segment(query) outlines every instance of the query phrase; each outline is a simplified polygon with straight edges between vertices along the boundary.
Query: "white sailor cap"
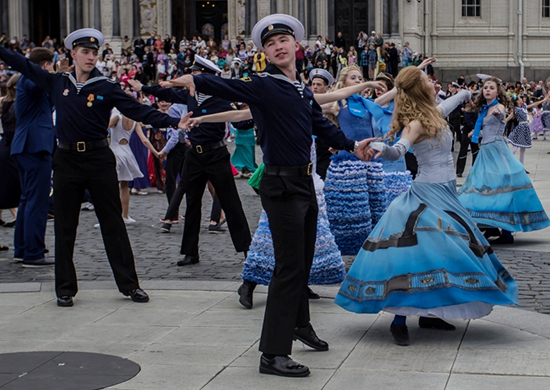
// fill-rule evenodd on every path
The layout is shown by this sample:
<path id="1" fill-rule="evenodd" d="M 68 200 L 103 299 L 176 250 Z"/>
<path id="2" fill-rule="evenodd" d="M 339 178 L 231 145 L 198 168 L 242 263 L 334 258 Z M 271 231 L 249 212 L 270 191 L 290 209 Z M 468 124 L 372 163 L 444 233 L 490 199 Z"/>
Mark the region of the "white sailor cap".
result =
<path id="1" fill-rule="evenodd" d="M 456 88 L 461 88 L 459 84 L 455 82 L 452 82 L 451 85 Z"/>
<path id="2" fill-rule="evenodd" d="M 298 19 L 286 14 L 272 14 L 261 19 L 253 28 L 251 36 L 255 46 L 261 50 L 264 50 L 263 44 L 271 35 L 282 34 L 292 35 L 298 43 L 303 39 L 304 33 L 304 26 Z"/>
<path id="3" fill-rule="evenodd" d="M 199 71 L 206 73 L 217 74 L 217 73 L 221 73 L 221 71 L 218 66 L 213 63 L 213 62 L 198 55 L 196 55 L 195 60 L 193 64 L 190 69 L 192 70 Z"/>
<path id="4" fill-rule="evenodd" d="M 98 30 L 91 28 L 85 28 L 74 31 L 65 38 L 64 42 L 66 48 L 70 50 L 74 50 L 77 46 L 81 46 L 90 48 L 98 50 L 104 43 L 104 37 L 102 33 Z"/>
<path id="5" fill-rule="evenodd" d="M 476 75 L 480 80 L 484 80 L 489 78 L 493 77 L 495 77 L 490 75 L 484 74 L 476 74 Z M 500 78 L 496 78 L 496 77 L 494 78 L 498 79 L 499 83 L 502 83 L 502 80 Z"/>
<path id="6" fill-rule="evenodd" d="M 314 68 L 316 69 L 311 70 L 309 77 L 310 81 L 311 81 L 315 78 L 320 78 L 324 80 L 330 88 L 334 82 L 334 79 L 332 75 L 327 71 L 323 69 L 318 68 Z"/>

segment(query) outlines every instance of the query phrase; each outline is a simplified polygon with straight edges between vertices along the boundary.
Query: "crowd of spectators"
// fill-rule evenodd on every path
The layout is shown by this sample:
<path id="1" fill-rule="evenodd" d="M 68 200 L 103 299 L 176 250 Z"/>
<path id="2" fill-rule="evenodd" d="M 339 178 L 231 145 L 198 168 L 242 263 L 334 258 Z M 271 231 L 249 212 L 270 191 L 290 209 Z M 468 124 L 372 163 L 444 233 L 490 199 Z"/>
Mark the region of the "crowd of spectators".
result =
<path id="1" fill-rule="evenodd" d="M 186 36 L 180 40 L 167 34 L 163 38 L 159 35 L 148 37 L 137 36 L 134 40 L 125 35 L 116 54 L 107 42 L 100 51 L 96 67 L 106 76 L 119 83 L 125 88 L 129 88 L 128 79 L 138 79 L 143 84 L 153 84 L 189 73 L 196 55 L 209 59 L 221 69 L 221 78 L 241 78 L 264 70 L 267 64 L 265 54 L 238 35 L 232 42 L 226 34 L 221 41 L 215 41 L 212 36 L 193 35 L 189 40 Z M 341 32 L 337 33 L 336 38 L 318 36 L 314 44 L 301 43 L 296 54 L 296 66 L 307 83 L 310 70 L 314 68 L 323 68 L 337 78 L 340 70 L 347 65 L 357 64 L 362 68 L 365 79 L 374 79 L 380 74 L 386 74 L 395 77 L 400 69 L 409 66 L 417 66 L 426 58 L 422 53 L 416 52 L 411 48 L 408 42 L 399 47 L 393 42 L 384 41 L 382 33 L 360 31 L 353 43 L 348 43 Z M 544 96 L 544 91 L 550 89 L 550 82 L 547 86 L 543 80 L 528 82 L 525 78 L 520 82 L 506 85 L 507 92 L 528 100 L 538 99 Z M 1 33 L 0 44 L 28 56 L 36 45 L 25 35 L 20 39 Z M 39 45 L 51 49 L 55 54 L 55 62 L 67 57 L 67 51 L 63 44 L 47 35 Z M 0 83 L 6 82 L 11 75 L 9 68 L 0 62 Z M 432 80 L 436 82 L 433 66 L 429 65 L 425 71 Z M 473 81 L 468 87 L 472 89 L 478 86 Z M 449 85 L 446 92 L 442 93 L 442 97 L 451 90 Z M 442 85 L 436 83 L 440 90 Z"/>

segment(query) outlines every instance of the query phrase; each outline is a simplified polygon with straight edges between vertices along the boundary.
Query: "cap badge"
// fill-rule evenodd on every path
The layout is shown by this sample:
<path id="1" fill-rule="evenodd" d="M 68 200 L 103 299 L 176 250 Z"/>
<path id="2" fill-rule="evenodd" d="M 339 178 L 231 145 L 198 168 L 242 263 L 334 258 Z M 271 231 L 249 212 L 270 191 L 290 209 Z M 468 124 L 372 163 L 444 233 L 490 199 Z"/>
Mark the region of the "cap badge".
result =
<path id="1" fill-rule="evenodd" d="M 270 31 L 274 29 L 274 27 L 272 24 L 268 26 L 268 30 Z"/>
<path id="2" fill-rule="evenodd" d="M 95 41 L 94 37 L 90 37 L 90 41 L 92 42 L 96 42 Z"/>

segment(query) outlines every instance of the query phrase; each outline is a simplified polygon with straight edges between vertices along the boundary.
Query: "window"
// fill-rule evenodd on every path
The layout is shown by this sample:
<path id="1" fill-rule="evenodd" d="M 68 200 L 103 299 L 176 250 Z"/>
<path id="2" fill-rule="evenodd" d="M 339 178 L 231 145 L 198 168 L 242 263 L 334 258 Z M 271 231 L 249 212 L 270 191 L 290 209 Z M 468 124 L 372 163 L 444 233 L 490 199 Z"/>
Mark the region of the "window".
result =
<path id="1" fill-rule="evenodd" d="M 542 3 L 542 17 L 550 18 L 550 0 L 543 0 Z"/>
<path id="2" fill-rule="evenodd" d="M 481 17 L 481 0 L 462 0 L 462 17 Z M 550 1 L 550 0 L 542 0 L 546 2 Z"/>

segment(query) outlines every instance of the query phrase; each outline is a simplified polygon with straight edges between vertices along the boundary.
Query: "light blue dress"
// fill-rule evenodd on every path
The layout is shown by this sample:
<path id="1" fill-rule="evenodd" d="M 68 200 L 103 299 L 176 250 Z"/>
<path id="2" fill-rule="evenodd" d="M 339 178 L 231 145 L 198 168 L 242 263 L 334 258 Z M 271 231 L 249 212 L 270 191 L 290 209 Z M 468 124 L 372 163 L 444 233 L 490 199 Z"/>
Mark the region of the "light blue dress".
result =
<path id="1" fill-rule="evenodd" d="M 419 172 L 410 189 L 393 201 L 360 250 L 334 302 L 347 310 L 358 313 L 376 313 L 382 310 L 401 315 L 432 315 L 445 319 L 459 318 L 468 319 L 479 318 L 490 313 L 493 305 L 508 305 L 517 304 L 518 287 L 515 281 L 500 262 L 466 210 L 457 198 L 453 156 L 451 152 L 452 134 L 447 129 L 438 136 L 430 138 L 411 146 L 418 161 Z"/>
<path id="2" fill-rule="evenodd" d="M 325 182 L 325 196 L 330 227 L 342 255 L 355 255 L 364 241 L 387 208 L 388 202 L 388 196 L 385 184 L 385 177 L 382 164 L 375 162 L 365 162 L 359 159 L 354 155 L 345 151 L 340 151 L 337 155 L 332 155 Z M 347 137 L 357 141 L 373 137 L 373 113 L 383 111 L 379 105 L 358 95 L 354 95 L 347 100 L 348 105 L 344 106 L 339 101 L 340 109 L 337 117 L 341 128 Z"/>
<path id="3" fill-rule="evenodd" d="M 470 213 L 476 223 L 492 226 L 511 231 L 529 231 L 543 229 L 550 226 L 550 222 L 523 166 L 514 156 L 510 150 L 503 136 L 505 125 L 502 112 L 499 116 L 487 115 L 483 120 L 482 134 L 483 133 L 482 145 L 475 163 L 469 173 L 465 182 L 458 192 L 460 201 Z"/>

